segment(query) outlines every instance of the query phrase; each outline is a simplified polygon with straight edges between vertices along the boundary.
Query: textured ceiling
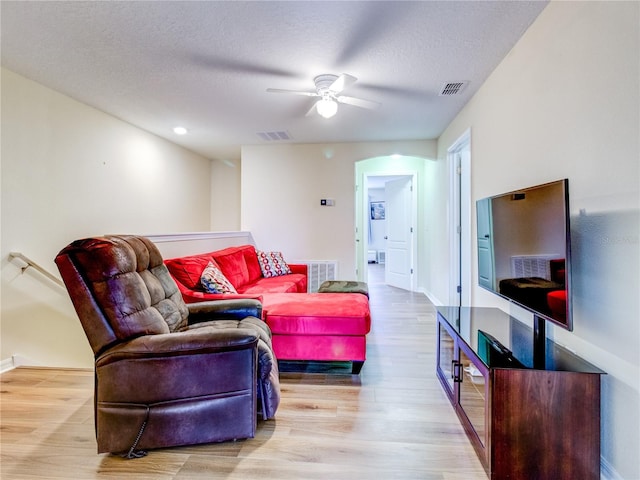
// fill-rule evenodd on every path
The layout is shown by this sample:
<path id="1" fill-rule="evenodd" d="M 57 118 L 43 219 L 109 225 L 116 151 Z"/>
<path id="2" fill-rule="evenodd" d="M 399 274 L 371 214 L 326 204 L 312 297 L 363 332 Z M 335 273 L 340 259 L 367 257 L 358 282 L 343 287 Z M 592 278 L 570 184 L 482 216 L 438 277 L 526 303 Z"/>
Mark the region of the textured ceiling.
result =
<path id="1" fill-rule="evenodd" d="M 241 145 L 269 144 L 258 136 L 259 132 L 285 131 L 292 138 L 286 142 L 309 143 L 427 139 L 437 138 L 545 7 L 546 1 L 409 2 L 309 1 L 262 2 L 226 1 L 138 1 L 46 2 L 4 0 L 0 3 L 2 65 L 10 70 L 210 158 L 238 159 Z M 309 97 L 267 93 L 266 88 L 314 90 L 313 77 L 325 73 L 349 73 L 359 79 L 343 93 L 382 103 L 376 111 L 341 104 L 336 117 L 305 116 L 315 100 Z M 445 83 L 469 82 L 460 95 L 438 96 Z M 179 124 L 189 128 L 189 134 L 178 138 L 171 129 Z"/>

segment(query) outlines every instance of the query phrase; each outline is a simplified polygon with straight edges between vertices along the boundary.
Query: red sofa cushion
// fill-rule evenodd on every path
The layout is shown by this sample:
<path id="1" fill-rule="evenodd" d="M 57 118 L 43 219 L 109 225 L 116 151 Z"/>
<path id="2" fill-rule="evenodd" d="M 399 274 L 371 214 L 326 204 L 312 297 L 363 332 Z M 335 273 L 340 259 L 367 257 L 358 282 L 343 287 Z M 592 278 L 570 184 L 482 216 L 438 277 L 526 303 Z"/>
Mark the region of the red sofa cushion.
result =
<path id="1" fill-rule="evenodd" d="M 307 280 L 306 275 L 300 274 L 289 274 L 285 276 L 262 278 L 251 284 L 243 286 L 237 293 L 295 293 L 306 292 L 307 286 Z"/>
<path id="2" fill-rule="evenodd" d="M 228 280 L 238 289 L 242 289 L 242 287 L 250 281 L 249 272 L 245 258 L 243 247 L 232 247 L 210 253 Z"/>
<path id="3" fill-rule="evenodd" d="M 171 274 L 180 286 L 180 283 L 190 290 L 203 291 L 201 284 L 201 277 L 202 273 L 210 261 L 217 265 L 210 253 L 171 259 L 166 259 L 164 262 Z"/>

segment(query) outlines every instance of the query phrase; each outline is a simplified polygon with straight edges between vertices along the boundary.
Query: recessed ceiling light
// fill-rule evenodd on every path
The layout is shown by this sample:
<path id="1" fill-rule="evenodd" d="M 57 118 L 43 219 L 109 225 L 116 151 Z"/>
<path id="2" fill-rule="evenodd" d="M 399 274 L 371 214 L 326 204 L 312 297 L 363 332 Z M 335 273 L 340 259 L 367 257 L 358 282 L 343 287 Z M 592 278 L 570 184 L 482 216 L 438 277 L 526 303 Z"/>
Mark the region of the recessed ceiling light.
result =
<path id="1" fill-rule="evenodd" d="M 180 135 L 184 135 L 187 133 L 187 129 L 185 127 L 181 127 L 179 126 L 174 128 L 173 130 L 175 134 Z"/>
<path id="2" fill-rule="evenodd" d="M 398 159 L 402 157 L 402 155 L 397 153 L 393 154 L 391 156 L 392 159 Z"/>

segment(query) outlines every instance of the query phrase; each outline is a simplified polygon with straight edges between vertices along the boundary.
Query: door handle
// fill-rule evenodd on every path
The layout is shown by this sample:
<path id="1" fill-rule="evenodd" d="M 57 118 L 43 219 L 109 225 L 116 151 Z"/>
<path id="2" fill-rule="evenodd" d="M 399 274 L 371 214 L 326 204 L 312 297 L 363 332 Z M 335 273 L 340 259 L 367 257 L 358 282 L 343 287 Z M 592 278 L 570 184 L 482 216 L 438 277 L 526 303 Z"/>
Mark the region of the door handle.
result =
<path id="1" fill-rule="evenodd" d="M 388 236 L 384 236 L 384 239 L 387 240 L 388 238 Z"/>
<path id="2" fill-rule="evenodd" d="M 462 369 L 463 365 L 459 362 L 454 360 L 453 363 L 453 373 L 452 371 L 453 381 L 456 383 L 462 383 L 463 379 L 462 373 Z"/>

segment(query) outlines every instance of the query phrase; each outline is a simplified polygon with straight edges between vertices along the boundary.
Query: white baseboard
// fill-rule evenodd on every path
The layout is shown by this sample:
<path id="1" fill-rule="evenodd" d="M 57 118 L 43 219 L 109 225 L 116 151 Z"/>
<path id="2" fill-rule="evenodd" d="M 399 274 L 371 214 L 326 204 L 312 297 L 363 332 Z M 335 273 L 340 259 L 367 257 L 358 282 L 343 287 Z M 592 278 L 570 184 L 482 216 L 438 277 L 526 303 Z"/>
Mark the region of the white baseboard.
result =
<path id="1" fill-rule="evenodd" d="M 11 370 L 15 368 L 15 363 L 14 365 L 13 357 L 11 357 L 0 361 L 0 373 L 3 373 Z"/>
<path id="2" fill-rule="evenodd" d="M 27 357 L 23 356 L 19 354 L 14 354 L 9 358 L 5 359 L 0 362 L 0 373 L 11 370 L 17 367 L 22 366 L 43 366 L 38 363 Z"/>
<path id="3" fill-rule="evenodd" d="M 420 287 L 419 291 L 425 295 L 436 307 L 444 305 L 437 297 L 430 292 Z"/>

